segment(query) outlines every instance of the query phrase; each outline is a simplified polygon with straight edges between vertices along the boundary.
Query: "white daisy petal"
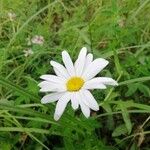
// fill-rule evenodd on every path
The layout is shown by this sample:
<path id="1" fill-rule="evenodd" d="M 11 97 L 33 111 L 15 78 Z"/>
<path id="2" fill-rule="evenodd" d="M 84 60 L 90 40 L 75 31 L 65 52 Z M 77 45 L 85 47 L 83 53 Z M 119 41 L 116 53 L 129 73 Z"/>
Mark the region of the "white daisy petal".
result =
<path id="1" fill-rule="evenodd" d="M 69 102 L 71 98 L 71 94 L 68 92 L 66 92 L 58 101 L 56 107 L 54 115 L 54 118 L 56 121 L 59 120 L 59 119 L 62 115 L 66 107 L 68 102 Z"/>
<path id="2" fill-rule="evenodd" d="M 90 89 L 88 90 L 97 89 L 106 89 L 106 86 L 103 84 L 99 84 L 95 83 L 91 84 L 85 83 L 87 84 L 83 84 L 85 85 L 81 88 L 84 89 Z"/>
<path id="3" fill-rule="evenodd" d="M 106 89 L 106 86 L 101 82 L 96 81 L 98 80 L 94 80 L 97 78 L 94 78 L 90 80 L 85 82 L 82 88 L 83 89 Z"/>
<path id="4" fill-rule="evenodd" d="M 63 83 L 67 81 L 63 78 L 53 75 L 43 75 L 39 77 L 44 80 L 45 80 L 56 83 Z"/>
<path id="5" fill-rule="evenodd" d="M 82 98 L 83 96 L 83 101 L 87 106 L 93 110 L 98 111 L 99 110 L 99 106 L 97 102 L 91 93 L 92 92 L 90 92 L 87 90 L 81 90 L 81 92 L 79 92 L 83 95 Z"/>
<path id="6" fill-rule="evenodd" d="M 80 52 L 78 58 L 75 63 L 75 67 L 76 75 L 79 76 L 82 74 L 84 67 L 86 59 L 87 50 L 86 47 L 83 47 Z"/>
<path id="7" fill-rule="evenodd" d="M 62 54 L 62 58 L 65 66 L 68 72 L 69 75 L 70 73 L 70 76 L 75 76 L 75 69 L 72 61 L 69 54 L 68 55 L 67 51 L 63 51 Z"/>
<path id="8" fill-rule="evenodd" d="M 90 108 L 81 101 L 80 100 L 80 104 L 81 110 L 86 118 L 88 118 L 90 115 Z"/>
<path id="9" fill-rule="evenodd" d="M 103 87 L 105 88 L 103 89 L 107 88 L 105 87 L 103 86 L 107 85 L 117 86 L 118 84 L 116 81 L 111 78 L 107 77 L 97 77 L 95 78 L 94 78 L 88 81 L 84 84 L 84 88 L 88 88 L 90 85 L 94 87 L 92 88 L 95 89 L 94 86 L 96 87 L 102 85 L 102 90 L 103 88 Z"/>
<path id="10" fill-rule="evenodd" d="M 67 72 L 66 68 L 62 65 L 54 61 L 50 61 L 50 63 L 53 67 L 57 69 L 57 71 L 61 73 L 63 77 L 64 76 L 65 78 L 69 78 L 69 74 Z"/>
<path id="11" fill-rule="evenodd" d="M 84 103 L 81 95 L 80 92 L 76 92 L 76 95 L 80 105 L 81 109 L 81 110 L 86 118 L 88 118 L 90 115 L 90 108 Z"/>
<path id="12" fill-rule="evenodd" d="M 88 68 L 86 67 L 88 66 L 92 63 L 93 59 L 93 54 L 89 53 L 86 57 L 86 59 L 84 69 Z"/>
<path id="13" fill-rule="evenodd" d="M 78 99 L 76 95 L 76 92 L 72 92 L 71 95 L 71 103 L 74 110 L 78 109 L 79 105 Z"/>
<path id="14" fill-rule="evenodd" d="M 94 60 L 87 68 L 82 75 L 82 77 L 86 80 L 88 80 L 92 78 L 97 75 L 100 71 L 106 67 L 109 62 L 106 60 L 102 58 L 97 58 L 99 59 Z"/>
<path id="15" fill-rule="evenodd" d="M 65 84 L 60 84 L 62 83 L 58 84 L 60 83 L 54 83 L 46 81 L 43 81 L 37 85 L 42 88 L 39 90 L 42 92 L 48 92 L 52 91 L 50 92 L 54 91 L 63 92 L 61 91 L 66 91 L 66 87 Z"/>
<path id="16" fill-rule="evenodd" d="M 92 80 L 98 83 L 101 83 L 107 85 L 117 86 L 118 85 L 117 81 L 113 80 L 112 78 L 106 77 L 95 77 L 97 78 L 93 78 Z"/>
<path id="17" fill-rule="evenodd" d="M 56 93 L 52 93 L 45 96 L 41 99 L 41 103 L 43 104 L 50 103 L 54 102 L 61 98 L 64 94 L 66 92 L 59 92 L 61 93 L 57 92 Z"/>
<path id="18" fill-rule="evenodd" d="M 64 79 L 67 79 L 60 73 L 62 72 L 59 72 L 57 68 L 53 67 L 53 69 L 55 73 L 58 77 L 60 77 Z"/>

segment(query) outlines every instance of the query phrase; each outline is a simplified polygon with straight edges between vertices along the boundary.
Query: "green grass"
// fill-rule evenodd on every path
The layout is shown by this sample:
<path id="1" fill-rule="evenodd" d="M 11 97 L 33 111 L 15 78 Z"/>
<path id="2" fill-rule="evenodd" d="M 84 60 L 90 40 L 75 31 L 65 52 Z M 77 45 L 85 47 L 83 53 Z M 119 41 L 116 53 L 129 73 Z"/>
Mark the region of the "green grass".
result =
<path id="1" fill-rule="evenodd" d="M 79 1 L 59 0 L 54 1 L 48 0 L 14 0 L 1 0 L 0 3 L 0 149 L 5 150 L 34 150 L 50 149 L 57 150 L 138 150 L 149 150 L 150 144 L 150 105 L 150 41 L 150 0 L 77 0 Z M 91 117 L 87 120 L 82 114 L 80 109 L 74 112 L 69 104 L 60 120 L 55 123 L 53 116 L 56 103 L 43 105 L 39 102 L 43 95 L 39 93 L 39 89 L 37 85 L 40 81 L 39 77 L 43 74 L 49 73 L 53 73 L 52 67 L 48 64 L 50 60 L 55 60 L 61 63 L 61 51 L 65 49 L 69 52 L 74 61 L 77 57 L 78 53 L 83 46 L 87 47 L 89 52 L 93 53 L 95 58 L 101 57 L 109 60 L 109 65 L 99 75 L 112 77 L 118 81 L 119 87 L 110 88 L 103 90 L 96 90 L 92 92 L 100 106 L 100 112 L 91 112 Z M 43 45 L 27 45 L 27 37 L 31 38 L 36 35 L 42 35 L 45 40 Z M 25 58 L 23 50 L 27 48 L 32 48 L 34 54 Z M 9 18 L 7 12 L 12 12 L 17 15 L 12 22 Z"/>

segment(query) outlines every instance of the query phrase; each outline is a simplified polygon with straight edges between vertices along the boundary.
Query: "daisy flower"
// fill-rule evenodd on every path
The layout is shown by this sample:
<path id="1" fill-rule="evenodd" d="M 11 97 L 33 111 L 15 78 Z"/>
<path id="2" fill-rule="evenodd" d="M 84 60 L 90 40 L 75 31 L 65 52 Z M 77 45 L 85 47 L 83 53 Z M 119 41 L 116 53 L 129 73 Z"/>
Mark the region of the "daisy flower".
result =
<path id="1" fill-rule="evenodd" d="M 43 36 L 35 35 L 31 40 L 32 43 L 34 44 L 43 45 L 44 41 L 44 37 Z"/>
<path id="2" fill-rule="evenodd" d="M 62 115 L 66 107 L 68 102 L 71 101 L 71 104 L 74 110 L 78 109 L 79 105 L 85 117 L 88 118 L 90 115 L 90 109 L 97 111 L 99 110 L 99 106 L 97 102 L 91 93 L 90 90 L 97 89 L 106 89 L 106 85 L 110 85 L 114 86 L 118 85 L 116 81 L 111 78 L 107 77 L 95 77 L 96 75 L 108 65 L 108 61 L 102 58 L 100 58 L 93 60 L 93 56 L 91 53 L 87 54 L 87 50 L 84 46 L 80 52 L 77 59 L 73 65 L 73 63 L 71 59 L 69 54 L 65 51 L 62 52 L 62 58 L 64 65 L 64 66 L 59 63 L 54 61 L 49 61 L 52 66 L 56 75 L 43 75 L 39 78 L 45 80 L 40 83 L 39 82 L 40 91 L 43 92 L 52 92 L 45 96 L 41 99 L 41 103 L 45 104 L 53 102 L 58 101 L 56 107 L 54 115 L 54 119 L 57 121 Z"/>

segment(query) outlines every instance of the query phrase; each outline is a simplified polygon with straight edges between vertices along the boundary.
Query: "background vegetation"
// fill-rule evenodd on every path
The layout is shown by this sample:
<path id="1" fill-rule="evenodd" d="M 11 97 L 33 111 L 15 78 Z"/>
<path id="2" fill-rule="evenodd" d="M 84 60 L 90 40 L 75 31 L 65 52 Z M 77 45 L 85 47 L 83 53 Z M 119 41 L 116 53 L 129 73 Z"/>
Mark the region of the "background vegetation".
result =
<path id="1" fill-rule="evenodd" d="M 44 149 L 63 150 L 136 150 L 150 150 L 150 116 L 150 98 L 150 49 L 150 0 L 77 0 L 58 0 L 54 1 L 50 0 L 0 0 L 0 150 L 22 150 L 40 150 Z M 69 104 L 61 119 L 57 123 L 53 119 L 53 115 L 55 107 L 55 103 L 44 105 L 40 104 L 40 100 L 43 95 L 39 93 L 37 85 L 40 81 L 39 76 L 46 73 L 53 73 L 52 68 L 48 62 L 53 59 L 61 62 L 61 51 L 67 49 L 75 61 L 79 51 L 83 46 L 87 47 L 89 52 L 93 53 L 95 58 L 100 57 L 105 58 L 110 61 L 109 66 L 99 74 L 105 76 L 109 76 L 119 81 L 119 86 L 114 88 L 109 88 L 106 90 L 95 90 L 93 93 L 101 108 L 99 112 L 92 112 L 90 118 L 86 119 L 82 114 L 80 110 L 74 112 Z M 40 35 L 44 37 L 44 45 L 28 44 L 27 38 L 30 39 L 36 35 Z M 29 49 L 30 47 L 34 53 L 25 58 L 24 50 Z M 8 13 L 15 14 L 12 19 Z"/>

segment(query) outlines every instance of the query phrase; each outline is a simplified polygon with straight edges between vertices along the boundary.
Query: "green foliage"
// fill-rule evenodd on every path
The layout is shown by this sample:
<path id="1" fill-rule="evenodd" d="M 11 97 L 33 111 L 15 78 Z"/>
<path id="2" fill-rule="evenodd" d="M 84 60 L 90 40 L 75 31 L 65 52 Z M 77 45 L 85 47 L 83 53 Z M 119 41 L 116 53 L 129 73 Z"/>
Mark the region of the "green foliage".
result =
<path id="1" fill-rule="evenodd" d="M 150 120 L 149 116 L 150 112 L 149 100 L 150 96 L 150 54 L 149 50 L 150 44 L 150 20 L 150 1 L 148 0 L 104 0 L 81 0 L 77 1 L 59 0 L 54 1 L 48 0 L 34 0 L 30 1 L 22 0 L 0 0 L 0 99 L 0 149 L 5 150 L 16 149 L 23 149 L 27 150 L 34 149 L 40 150 L 44 149 L 63 150 L 126 150 L 148 150 L 150 146 L 149 134 Z M 43 95 L 39 93 L 39 89 L 37 85 L 40 81 L 39 76 L 43 74 L 53 73 L 52 69 L 48 62 L 53 59 L 61 63 L 61 50 L 67 49 L 74 61 L 80 49 L 83 45 L 87 47 L 89 52 L 93 53 L 95 57 L 99 57 L 106 58 L 110 62 L 106 69 L 101 72 L 99 76 L 107 76 L 112 77 L 119 82 L 119 86 L 114 88 L 109 88 L 105 90 L 96 90 L 92 92 L 100 105 L 100 112 L 91 112 L 91 116 L 88 120 L 83 116 L 80 110 L 74 112 L 69 104 L 62 117 L 58 122 L 54 121 L 53 116 L 55 108 L 55 103 L 44 105 L 40 104 L 40 100 Z M 30 39 L 36 35 L 42 35 L 44 38 L 44 45 L 29 44 L 27 38 Z M 24 50 L 30 48 L 33 50 L 34 54 L 27 57 L 24 56 Z M 16 16 L 11 20 L 7 13 L 15 13 Z"/>

